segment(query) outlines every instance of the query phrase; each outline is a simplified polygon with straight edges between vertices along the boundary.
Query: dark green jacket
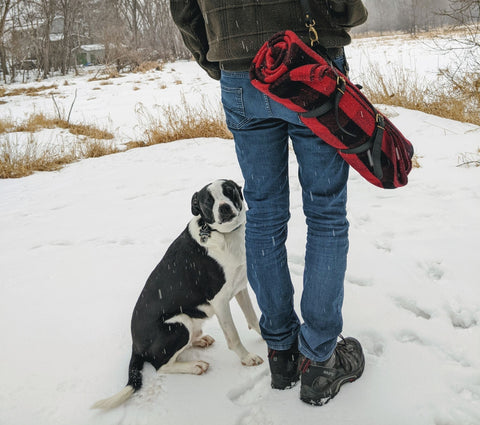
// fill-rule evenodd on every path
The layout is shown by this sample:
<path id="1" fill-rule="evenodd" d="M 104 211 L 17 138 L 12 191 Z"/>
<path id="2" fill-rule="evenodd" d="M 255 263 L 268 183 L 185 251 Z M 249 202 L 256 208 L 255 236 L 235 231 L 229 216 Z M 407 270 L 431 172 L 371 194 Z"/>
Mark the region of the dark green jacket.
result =
<path id="1" fill-rule="evenodd" d="M 208 73 L 213 78 L 220 79 L 220 69 L 233 70 L 248 70 L 253 57 L 264 42 L 277 32 L 288 29 L 295 32 L 307 42 L 309 39 L 303 12 L 299 0 L 170 0 L 172 17 L 181 32 L 185 45 L 192 53 L 195 59 Z M 367 18 L 367 12 L 361 0 L 310 0 L 311 10 L 319 37 L 319 43 L 333 54 L 351 41 L 347 29 L 362 24 Z"/>

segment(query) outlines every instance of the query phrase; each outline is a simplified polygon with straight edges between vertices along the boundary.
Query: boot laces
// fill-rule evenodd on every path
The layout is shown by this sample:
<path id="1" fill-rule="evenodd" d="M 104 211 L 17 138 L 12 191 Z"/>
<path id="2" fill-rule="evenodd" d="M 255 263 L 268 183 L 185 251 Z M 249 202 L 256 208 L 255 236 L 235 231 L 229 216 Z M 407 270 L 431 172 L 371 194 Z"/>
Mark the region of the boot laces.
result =
<path id="1" fill-rule="evenodd" d="M 340 335 L 341 341 L 338 342 L 335 350 L 336 354 L 336 358 L 345 371 L 348 372 L 352 371 L 357 365 L 357 361 L 356 357 L 354 353 L 354 347 L 347 343 L 342 335 Z"/>

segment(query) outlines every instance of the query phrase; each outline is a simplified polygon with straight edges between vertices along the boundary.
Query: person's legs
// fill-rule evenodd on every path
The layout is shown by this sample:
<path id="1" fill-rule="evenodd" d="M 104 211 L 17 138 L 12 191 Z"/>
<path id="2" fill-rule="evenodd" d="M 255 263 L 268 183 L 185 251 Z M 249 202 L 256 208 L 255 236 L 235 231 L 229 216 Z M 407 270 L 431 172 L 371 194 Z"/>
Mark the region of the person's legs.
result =
<path id="1" fill-rule="evenodd" d="M 222 72 L 222 101 L 226 113 L 227 123 L 234 136 L 237 156 L 245 180 L 244 195 L 248 206 L 246 232 L 247 273 L 249 281 L 256 295 L 258 304 L 262 313 L 260 324 L 262 334 L 269 348 L 277 350 L 286 350 L 291 348 L 296 342 L 300 324 L 294 309 L 293 298 L 293 288 L 288 267 L 285 243 L 287 236 L 287 224 L 290 216 L 289 208 L 288 155 L 288 122 L 273 116 L 269 99 L 254 88 L 251 84 L 247 73 Z"/>
<path id="2" fill-rule="evenodd" d="M 302 400 L 314 404 L 322 404 L 334 396 L 342 384 L 358 378 L 363 370 L 363 355 L 360 344 L 348 338 L 337 346 L 337 339 L 342 327 L 343 284 L 348 246 L 348 223 L 346 219 L 346 184 L 348 176 L 348 166 L 332 147 L 323 142 L 302 124 L 297 114 L 270 100 L 251 86 L 247 73 L 230 73 L 222 72 L 222 97 L 228 125 L 234 135 L 237 154 L 245 181 L 245 196 L 248 206 L 246 233 L 247 267 L 249 281 L 256 294 L 262 314 L 260 325 L 263 336 L 269 347 L 269 356 L 273 388 L 287 388 L 299 379 L 297 374 L 284 373 L 281 380 L 275 381 L 275 360 L 281 359 L 277 366 L 282 364 L 290 368 L 298 362 L 297 340 L 302 354 Z M 288 139 L 290 135 L 299 164 L 299 176 L 302 186 L 304 207 L 308 228 L 302 301 L 301 305 L 304 322 L 299 333 L 299 321 L 293 306 L 293 288 L 289 274 L 285 244 L 289 214 L 288 161 Z M 344 370 L 345 364 L 352 366 L 352 370 Z M 327 373 L 326 379 L 319 377 Z"/>
<path id="3" fill-rule="evenodd" d="M 303 324 L 300 336 L 299 346 L 304 355 L 317 361 L 326 359 L 333 351 L 342 326 L 341 309 L 343 298 L 343 283 L 348 245 L 348 225 L 345 208 L 348 167 L 335 150 L 312 133 L 300 120 L 297 114 L 270 100 L 251 85 L 247 73 L 223 72 L 221 81 L 223 102 L 228 126 L 234 135 L 237 156 L 245 181 L 244 195 L 248 205 L 246 233 L 246 247 L 248 279 L 255 293 L 262 315 L 260 322 L 262 334 L 269 347 L 278 350 L 289 350 L 296 341 L 299 330 L 299 321 L 293 306 L 293 287 L 289 272 L 285 245 L 289 216 L 288 149 L 288 137 L 291 137 L 299 165 L 299 176 L 303 191 L 303 200 L 308 229 L 302 301 Z"/>
<path id="4" fill-rule="evenodd" d="M 308 228 L 305 259 L 304 280 L 301 307 L 303 322 L 299 338 L 299 350 L 307 357 L 316 361 L 323 361 L 329 358 L 335 349 L 337 338 L 342 329 L 342 317 L 343 287 L 348 247 L 348 222 L 346 218 L 346 210 L 348 166 L 332 147 L 310 133 L 302 126 L 290 124 L 290 133 L 299 166 L 299 178 L 302 188 L 304 211 Z"/>

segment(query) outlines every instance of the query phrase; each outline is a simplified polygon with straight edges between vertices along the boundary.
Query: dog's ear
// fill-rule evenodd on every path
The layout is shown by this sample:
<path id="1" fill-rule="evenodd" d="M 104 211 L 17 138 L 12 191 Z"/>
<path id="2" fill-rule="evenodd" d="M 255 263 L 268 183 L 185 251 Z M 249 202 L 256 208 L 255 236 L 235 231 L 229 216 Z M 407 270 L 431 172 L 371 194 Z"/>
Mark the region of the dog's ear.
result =
<path id="1" fill-rule="evenodd" d="M 196 216 L 201 214 L 201 212 L 198 197 L 198 192 L 196 192 L 193 196 L 191 202 L 191 210 L 193 215 Z"/>

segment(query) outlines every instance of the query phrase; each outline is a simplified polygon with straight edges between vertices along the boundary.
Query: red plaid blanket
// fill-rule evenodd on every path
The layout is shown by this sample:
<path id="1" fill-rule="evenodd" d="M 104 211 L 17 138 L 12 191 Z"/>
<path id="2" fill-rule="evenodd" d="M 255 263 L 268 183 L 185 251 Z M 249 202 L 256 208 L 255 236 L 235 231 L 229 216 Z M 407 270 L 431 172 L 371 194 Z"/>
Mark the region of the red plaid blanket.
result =
<path id="1" fill-rule="evenodd" d="M 408 181 L 407 176 L 412 166 L 413 146 L 387 118 L 379 113 L 355 85 L 350 82 L 346 76 L 328 64 L 326 60 L 302 42 L 296 34 L 288 30 L 276 34 L 262 46 L 253 61 L 250 72 L 251 81 L 254 86 L 274 100 L 299 113 L 302 121 L 318 136 L 326 142 L 338 149 L 339 154 L 370 183 L 383 188 L 394 188 L 406 185 Z"/>

